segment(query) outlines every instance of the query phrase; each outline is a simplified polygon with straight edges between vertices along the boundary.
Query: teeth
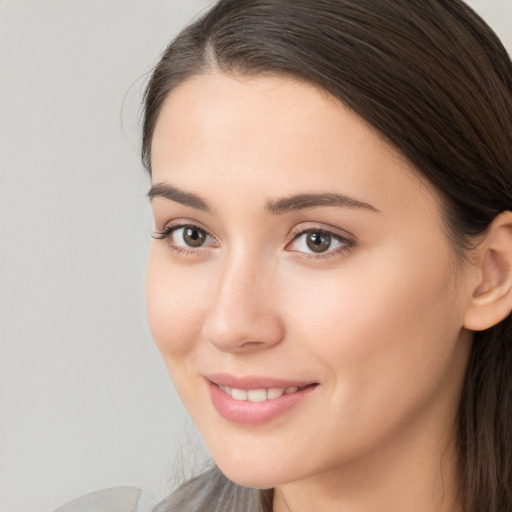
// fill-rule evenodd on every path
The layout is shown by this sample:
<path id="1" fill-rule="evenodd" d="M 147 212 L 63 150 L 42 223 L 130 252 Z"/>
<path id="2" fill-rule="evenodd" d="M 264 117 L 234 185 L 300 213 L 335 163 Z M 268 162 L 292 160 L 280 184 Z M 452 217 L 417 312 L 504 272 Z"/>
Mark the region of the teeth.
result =
<path id="1" fill-rule="evenodd" d="M 267 390 L 268 399 L 274 399 L 278 398 L 284 394 L 284 390 L 280 388 L 271 388 Z"/>
<path id="2" fill-rule="evenodd" d="M 249 401 L 254 402 L 262 402 L 267 400 L 267 390 L 263 389 L 260 389 L 256 390 L 251 390 L 247 391 L 247 397 Z"/>
<path id="3" fill-rule="evenodd" d="M 244 390 L 223 385 L 219 385 L 219 388 L 225 393 L 231 396 L 233 399 L 241 401 L 261 402 L 278 398 L 285 394 L 291 394 L 297 392 L 300 388 L 296 386 L 292 386 L 287 388 L 272 388 L 266 389 Z"/>
<path id="4" fill-rule="evenodd" d="M 232 398 L 236 400 L 244 401 L 248 399 L 248 394 L 247 390 L 243 390 L 234 388 L 232 388 L 231 393 Z"/>

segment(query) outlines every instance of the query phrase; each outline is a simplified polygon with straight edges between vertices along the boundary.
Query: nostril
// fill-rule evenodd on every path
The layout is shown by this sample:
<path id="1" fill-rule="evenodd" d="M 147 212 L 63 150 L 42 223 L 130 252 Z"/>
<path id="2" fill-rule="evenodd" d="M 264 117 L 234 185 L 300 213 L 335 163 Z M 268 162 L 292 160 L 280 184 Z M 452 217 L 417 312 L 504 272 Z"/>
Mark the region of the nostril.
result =
<path id="1" fill-rule="evenodd" d="M 240 348 L 245 349 L 257 348 L 258 347 L 265 343 L 261 341 L 247 341 L 249 342 L 242 343 L 240 347 Z"/>

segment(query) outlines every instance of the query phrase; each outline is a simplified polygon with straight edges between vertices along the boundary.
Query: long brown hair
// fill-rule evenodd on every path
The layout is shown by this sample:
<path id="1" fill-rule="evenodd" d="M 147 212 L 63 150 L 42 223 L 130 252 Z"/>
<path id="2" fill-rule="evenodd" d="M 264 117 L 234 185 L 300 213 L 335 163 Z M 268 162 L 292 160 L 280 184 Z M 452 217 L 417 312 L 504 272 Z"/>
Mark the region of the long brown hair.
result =
<path id="1" fill-rule="evenodd" d="M 469 253 L 472 238 L 484 232 L 498 213 L 512 209 L 512 64 L 502 44 L 485 22 L 460 0 L 220 0 L 200 19 L 185 29 L 168 47 L 154 71 L 146 89 L 143 128 L 142 159 L 151 173 L 150 149 L 153 132 L 163 102 L 172 89 L 192 76 L 215 70 L 246 75 L 269 73 L 293 77 L 322 87 L 365 119 L 412 162 L 418 170 L 436 186 L 444 199 L 444 217 L 447 233 L 462 262 Z M 461 497 L 465 512 L 512 512 L 512 320 L 510 316 L 498 325 L 484 332 L 476 333 L 461 400 L 457 426 L 461 476 Z M 236 485 L 224 482 L 224 491 L 235 497 L 232 510 L 253 509 L 247 492 L 244 496 Z M 188 490 L 201 488 L 208 511 L 213 510 L 213 487 L 208 495 L 203 484 L 189 484 Z M 262 499 L 271 502 L 271 493 L 261 491 Z M 184 486 L 181 497 L 188 496 Z M 194 510 L 203 510 L 199 504 Z"/>

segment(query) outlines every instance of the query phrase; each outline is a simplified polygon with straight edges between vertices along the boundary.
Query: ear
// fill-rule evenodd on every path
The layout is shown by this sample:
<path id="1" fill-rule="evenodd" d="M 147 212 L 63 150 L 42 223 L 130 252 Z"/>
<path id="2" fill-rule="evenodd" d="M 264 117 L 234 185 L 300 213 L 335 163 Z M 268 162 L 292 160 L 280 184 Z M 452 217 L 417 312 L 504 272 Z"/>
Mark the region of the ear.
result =
<path id="1" fill-rule="evenodd" d="M 506 211 L 497 216 L 490 226 L 487 234 L 479 247 L 481 253 L 478 260 L 479 280 L 478 285 L 474 288 L 472 296 L 464 317 L 464 327 L 470 330 L 477 331 L 485 330 L 497 324 L 508 316 L 512 310 L 512 212 Z"/>

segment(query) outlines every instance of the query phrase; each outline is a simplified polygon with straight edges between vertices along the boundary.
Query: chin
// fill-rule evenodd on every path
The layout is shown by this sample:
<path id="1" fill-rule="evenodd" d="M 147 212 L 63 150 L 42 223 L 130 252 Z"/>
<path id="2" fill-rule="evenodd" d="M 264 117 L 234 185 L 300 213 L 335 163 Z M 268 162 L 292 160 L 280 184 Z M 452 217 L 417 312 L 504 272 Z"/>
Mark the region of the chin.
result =
<path id="1" fill-rule="evenodd" d="M 230 480 L 241 486 L 259 489 L 267 489 L 276 487 L 285 483 L 299 479 L 302 475 L 297 474 L 289 468 L 283 467 L 272 467 L 272 463 L 263 463 L 250 458 L 236 461 L 229 461 L 221 459 L 221 460 L 214 459 L 221 472 Z"/>
<path id="2" fill-rule="evenodd" d="M 218 465 L 219 468 L 226 477 L 230 480 L 241 486 L 259 489 L 269 489 L 275 487 L 281 483 L 278 479 L 274 478 L 270 475 L 256 471 L 252 468 L 234 469 L 232 467 L 230 471 L 225 471 L 222 466 Z"/>

